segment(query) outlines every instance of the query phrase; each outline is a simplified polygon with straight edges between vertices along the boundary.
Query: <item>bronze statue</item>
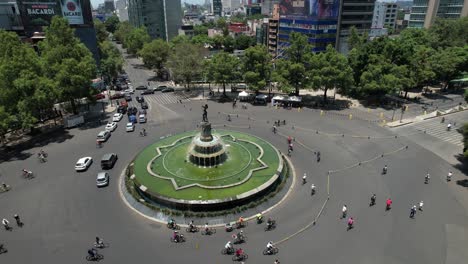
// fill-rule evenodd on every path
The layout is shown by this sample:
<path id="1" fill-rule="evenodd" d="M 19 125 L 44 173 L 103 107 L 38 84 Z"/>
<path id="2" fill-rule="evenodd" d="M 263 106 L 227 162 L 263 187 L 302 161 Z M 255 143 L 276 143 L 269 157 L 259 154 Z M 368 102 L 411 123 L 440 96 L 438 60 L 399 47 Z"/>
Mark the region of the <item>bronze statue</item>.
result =
<path id="1" fill-rule="evenodd" d="M 202 107 L 203 111 L 202 120 L 204 122 L 208 122 L 207 113 L 208 105 L 206 104 L 203 106 Z"/>

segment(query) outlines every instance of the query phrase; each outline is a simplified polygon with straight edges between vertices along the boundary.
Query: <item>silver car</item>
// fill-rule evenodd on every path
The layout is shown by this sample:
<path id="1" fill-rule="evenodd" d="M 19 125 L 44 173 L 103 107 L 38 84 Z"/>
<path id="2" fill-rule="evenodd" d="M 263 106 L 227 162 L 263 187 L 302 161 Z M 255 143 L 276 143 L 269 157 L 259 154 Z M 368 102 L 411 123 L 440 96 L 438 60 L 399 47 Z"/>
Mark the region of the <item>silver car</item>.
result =
<path id="1" fill-rule="evenodd" d="M 97 178 L 96 181 L 97 187 L 103 187 L 108 185 L 109 183 L 109 174 L 106 172 L 100 172 L 97 174 Z"/>

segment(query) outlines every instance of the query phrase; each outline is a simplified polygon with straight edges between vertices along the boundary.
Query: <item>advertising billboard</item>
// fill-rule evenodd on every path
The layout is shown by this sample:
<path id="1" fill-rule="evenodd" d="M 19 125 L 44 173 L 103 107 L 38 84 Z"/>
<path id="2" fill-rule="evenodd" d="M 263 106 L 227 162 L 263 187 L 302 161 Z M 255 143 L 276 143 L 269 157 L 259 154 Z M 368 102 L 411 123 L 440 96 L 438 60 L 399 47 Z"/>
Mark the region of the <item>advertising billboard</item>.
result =
<path id="1" fill-rule="evenodd" d="M 70 25 L 80 25 L 84 24 L 83 14 L 81 2 L 80 0 L 60 0 L 62 11 L 62 13 L 63 17 L 67 19 Z"/>
<path id="2" fill-rule="evenodd" d="M 18 1 L 18 5 L 24 26 L 26 31 L 41 30 L 45 26 L 49 26 L 53 16 L 57 15 L 61 15 L 61 11 L 60 6 L 58 2 L 54 0 L 43 0 L 41 1 Z"/>
<path id="3" fill-rule="evenodd" d="M 339 9 L 339 0 L 281 0 L 279 5 L 280 11 L 280 16 L 285 18 L 302 19 L 335 19 L 338 17 Z"/>

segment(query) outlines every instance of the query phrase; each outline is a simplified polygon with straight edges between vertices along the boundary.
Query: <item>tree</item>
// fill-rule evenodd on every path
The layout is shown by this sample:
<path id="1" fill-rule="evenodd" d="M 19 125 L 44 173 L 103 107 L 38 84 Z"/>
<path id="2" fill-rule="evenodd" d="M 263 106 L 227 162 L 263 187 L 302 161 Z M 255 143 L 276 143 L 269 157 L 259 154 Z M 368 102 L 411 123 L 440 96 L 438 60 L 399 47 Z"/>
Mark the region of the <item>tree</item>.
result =
<path id="1" fill-rule="evenodd" d="M 251 37 L 242 34 L 235 38 L 235 49 L 242 50 L 244 50 L 251 46 L 253 46 L 255 43 L 255 39 Z"/>
<path id="2" fill-rule="evenodd" d="M 175 45 L 174 49 L 172 53 L 169 58 L 168 65 L 171 70 L 175 80 L 183 83 L 188 90 L 192 81 L 196 78 L 202 73 L 203 57 L 202 52 L 202 48 L 196 45 L 189 43 L 182 42 L 182 43 Z"/>
<path id="3" fill-rule="evenodd" d="M 372 55 L 369 61 L 370 61 L 369 65 L 365 69 L 362 74 L 360 78 L 360 92 L 362 96 L 381 96 L 387 94 L 395 93 L 403 88 L 402 84 L 402 80 L 400 77 L 404 74 L 405 70 L 405 66 L 397 66 L 391 63 L 387 59 L 380 55 Z"/>
<path id="4" fill-rule="evenodd" d="M 208 27 L 204 25 L 195 25 L 194 28 L 194 34 L 195 36 L 200 35 L 204 35 L 208 36 Z"/>
<path id="5" fill-rule="evenodd" d="M 119 50 L 109 41 L 106 41 L 99 44 L 101 55 L 101 60 L 100 67 L 101 73 L 104 77 L 106 82 L 109 83 L 117 77 L 118 73 L 122 71 L 124 60 Z"/>
<path id="6" fill-rule="evenodd" d="M 208 76 L 210 80 L 223 85 L 223 95 L 226 96 L 226 84 L 232 82 L 238 78 L 239 74 L 239 59 L 231 54 L 224 52 L 220 52 L 215 54 L 211 60 L 209 66 L 209 72 Z"/>
<path id="7" fill-rule="evenodd" d="M 468 17 L 464 17 L 459 19 L 449 19 L 437 18 L 433 25 L 429 29 L 429 33 L 433 38 L 433 42 L 432 44 L 434 48 L 459 47 L 462 47 L 468 44 Z"/>
<path id="8" fill-rule="evenodd" d="M 193 37 L 192 36 L 191 41 L 192 43 L 198 45 L 203 46 L 207 44 L 207 45 L 211 45 L 213 44 L 213 40 L 206 35 L 197 35 Z"/>
<path id="9" fill-rule="evenodd" d="M 242 60 L 242 71 L 244 74 L 244 81 L 248 84 L 250 89 L 257 91 L 265 87 L 271 76 L 272 66 L 271 61 L 271 57 L 266 47 L 258 45 L 249 48 L 245 50 L 244 56 Z"/>
<path id="10" fill-rule="evenodd" d="M 129 35 L 125 37 L 125 41 L 127 49 L 127 51 L 131 54 L 136 54 L 142 49 L 144 44 L 150 42 L 151 38 L 147 32 L 146 27 L 141 27 L 137 28 L 133 28 Z"/>
<path id="11" fill-rule="evenodd" d="M 148 68 L 155 69 L 158 77 L 159 75 L 160 77 L 161 71 L 164 67 L 165 62 L 166 63 L 170 53 L 170 47 L 168 43 L 161 39 L 157 39 L 145 44 L 138 54 L 142 57 L 144 63 Z"/>
<path id="12" fill-rule="evenodd" d="M 229 35 L 228 35 L 224 37 L 223 40 L 224 51 L 229 53 L 233 52 L 235 43 L 235 41 L 233 37 Z"/>
<path id="13" fill-rule="evenodd" d="M 117 29 L 120 23 L 118 16 L 114 14 L 115 15 L 113 15 L 105 20 L 105 22 L 104 22 L 106 30 L 111 33 L 114 33 Z"/>
<path id="14" fill-rule="evenodd" d="M 56 16 L 52 20 L 50 26 L 46 28 L 45 40 L 39 42 L 39 50 L 41 54 L 42 67 L 46 77 L 53 80 L 59 92 L 59 96 L 61 100 L 70 102 L 73 112 L 77 113 L 75 99 L 86 97 L 90 97 L 90 92 L 91 80 L 95 77 L 96 69 L 96 65 L 91 53 L 74 35 L 74 30 L 69 26 L 68 21 L 64 18 Z"/>
<path id="15" fill-rule="evenodd" d="M 94 21 L 94 27 L 96 32 L 96 36 L 99 44 L 100 43 L 101 43 L 108 39 L 108 33 L 105 26 L 100 20 L 96 19 Z"/>
<path id="16" fill-rule="evenodd" d="M 440 49 L 432 55 L 431 60 L 432 69 L 434 70 L 437 79 L 444 83 L 444 90 L 448 87 L 450 81 L 460 75 L 466 66 L 468 61 L 468 50 L 460 47 L 449 47 L 445 49 Z"/>
<path id="17" fill-rule="evenodd" d="M 117 29 L 114 33 L 115 38 L 122 43 L 124 48 L 126 47 L 125 38 L 129 35 L 133 28 L 133 27 L 128 21 L 124 21 L 118 24 Z"/>
<path id="18" fill-rule="evenodd" d="M 179 44 L 184 43 L 190 43 L 190 40 L 188 36 L 184 35 L 179 35 L 175 37 L 170 41 L 171 46 L 174 47 Z"/>
<path id="19" fill-rule="evenodd" d="M 306 74 L 306 69 L 303 63 L 294 63 L 289 60 L 280 59 L 275 62 L 275 71 L 273 72 L 272 79 L 278 83 L 281 90 L 288 93 L 294 91 L 296 95 L 299 95 L 299 90 L 303 88 L 308 84 L 309 80 Z"/>
<path id="20" fill-rule="evenodd" d="M 308 39 L 306 35 L 300 33 L 294 32 L 292 33 L 291 33 L 289 37 L 290 41 L 290 45 L 286 50 L 286 55 L 289 60 L 293 63 L 303 63 L 307 60 L 307 56 L 310 56 L 312 49 L 308 42 Z"/>
<path id="21" fill-rule="evenodd" d="M 361 36 L 355 26 L 352 26 L 350 29 L 350 35 L 348 39 L 348 44 L 349 50 L 351 50 L 355 48 L 362 48 L 362 46 L 366 43 L 367 39 L 367 33 L 366 33 Z"/>
<path id="22" fill-rule="evenodd" d="M 309 78 L 310 78 L 313 89 L 318 90 L 320 89 L 324 91 L 324 100 L 326 103 L 327 97 L 327 90 L 336 88 L 340 93 L 346 93 L 348 89 L 353 83 L 352 75 L 352 71 L 345 56 L 339 53 L 330 45 L 328 45 L 325 52 L 320 53 L 311 57 L 310 62 Z"/>

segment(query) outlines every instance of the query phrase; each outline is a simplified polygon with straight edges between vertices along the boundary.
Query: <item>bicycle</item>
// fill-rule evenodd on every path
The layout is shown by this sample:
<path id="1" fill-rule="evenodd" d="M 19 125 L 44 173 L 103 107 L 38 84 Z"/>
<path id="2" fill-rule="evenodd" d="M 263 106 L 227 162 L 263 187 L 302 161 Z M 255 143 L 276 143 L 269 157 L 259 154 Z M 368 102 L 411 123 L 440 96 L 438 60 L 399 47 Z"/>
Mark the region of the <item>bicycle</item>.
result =
<path id="1" fill-rule="evenodd" d="M 95 261 L 97 262 L 105 258 L 104 257 L 104 256 L 100 254 L 96 253 L 96 255 L 95 256 L 87 255 L 86 258 L 87 261 Z"/>
<path id="2" fill-rule="evenodd" d="M 22 176 L 26 179 L 31 179 L 35 177 L 32 171 L 26 171 L 28 172 L 23 172 Z"/>
<path id="3" fill-rule="evenodd" d="M 100 243 L 98 243 L 94 242 L 94 247 L 97 248 L 101 249 L 106 248 L 110 247 L 109 246 L 109 244 L 107 243 L 102 242 L 104 241 L 100 241 Z"/>
<path id="4" fill-rule="evenodd" d="M 274 220 L 272 220 L 269 226 L 268 224 L 264 229 L 264 231 L 268 231 L 272 230 L 276 228 L 276 221 Z"/>
<path id="5" fill-rule="evenodd" d="M 185 238 L 181 233 L 180 235 L 179 235 L 177 240 L 175 239 L 173 238 L 175 237 L 170 237 L 170 241 L 174 243 L 182 243 L 186 241 Z"/>
<path id="6" fill-rule="evenodd" d="M 204 235 L 212 235 L 216 233 L 216 229 L 212 228 L 210 228 L 202 230 L 201 234 Z"/>
<path id="7" fill-rule="evenodd" d="M 45 156 L 38 156 L 38 159 L 40 163 L 44 163 L 47 162 L 47 158 L 46 160 Z"/>
<path id="8" fill-rule="evenodd" d="M 248 255 L 244 253 L 245 254 L 239 255 L 241 256 L 234 255 L 232 258 L 233 261 L 243 261 L 248 259 Z"/>
<path id="9" fill-rule="evenodd" d="M 174 223 L 175 224 L 167 223 L 167 228 L 174 230 L 180 230 L 180 226 Z"/>
<path id="10" fill-rule="evenodd" d="M 241 222 L 236 222 L 236 228 L 239 229 L 247 227 L 248 223 L 245 221 Z"/>
<path id="11" fill-rule="evenodd" d="M 9 191 L 11 188 L 9 185 L 3 184 L 1 185 L 0 186 L 0 193 Z"/>
<path id="12" fill-rule="evenodd" d="M 0 244 L 0 254 L 7 253 L 8 251 L 4 246 L 3 244 Z"/>
<path id="13" fill-rule="evenodd" d="M 279 251 L 280 250 L 276 247 L 274 247 L 270 249 L 267 248 L 263 250 L 263 255 L 274 255 L 278 253 Z"/>
<path id="14" fill-rule="evenodd" d="M 244 235 L 240 236 L 236 236 L 236 237 L 233 242 L 235 244 L 239 244 L 248 242 L 247 241 L 247 237 Z"/>
<path id="15" fill-rule="evenodd" d="M 199 232 L 199 228 L 196 226 L 194 226 L 190 227 L 190 226 L 186 228 L 186 232 L 193 233 Z"/>

